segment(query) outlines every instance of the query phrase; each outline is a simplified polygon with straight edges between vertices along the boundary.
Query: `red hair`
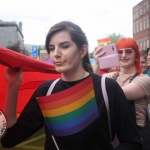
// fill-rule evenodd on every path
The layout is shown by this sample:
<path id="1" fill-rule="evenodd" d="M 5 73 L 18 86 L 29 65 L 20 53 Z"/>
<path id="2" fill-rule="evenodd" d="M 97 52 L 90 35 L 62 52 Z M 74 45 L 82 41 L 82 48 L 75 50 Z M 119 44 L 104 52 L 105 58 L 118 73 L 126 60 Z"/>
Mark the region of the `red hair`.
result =
<path id="1" fill-rule="evenodd" d="M 137 43 L 131 38 L 121 38 L 116 44 L 117 49 L 130 48 L 131 48 L 135 51 L 136 57 L 135 65 L 137 73 L 140 74 L 141 73 L 140 60 L 140 53 Z"/>

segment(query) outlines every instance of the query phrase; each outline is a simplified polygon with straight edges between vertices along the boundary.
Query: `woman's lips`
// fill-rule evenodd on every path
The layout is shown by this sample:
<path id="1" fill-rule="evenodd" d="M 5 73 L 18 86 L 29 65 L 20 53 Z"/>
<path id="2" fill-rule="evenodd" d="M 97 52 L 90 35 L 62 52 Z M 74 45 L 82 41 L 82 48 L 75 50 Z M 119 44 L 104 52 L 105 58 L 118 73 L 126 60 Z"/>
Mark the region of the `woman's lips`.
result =
<path id="1" fill-rule="evenodd" d="M 127 62 L 129 60 L 127 59 L 121 59 L 122 62 Z"/>
<path id="2" fill-rule="evenodd" d="M 60 62 L 56 62 L 54 63 L 58 66 L 60 66 L 64 64 L 64 61 L 58 61 Z"/>

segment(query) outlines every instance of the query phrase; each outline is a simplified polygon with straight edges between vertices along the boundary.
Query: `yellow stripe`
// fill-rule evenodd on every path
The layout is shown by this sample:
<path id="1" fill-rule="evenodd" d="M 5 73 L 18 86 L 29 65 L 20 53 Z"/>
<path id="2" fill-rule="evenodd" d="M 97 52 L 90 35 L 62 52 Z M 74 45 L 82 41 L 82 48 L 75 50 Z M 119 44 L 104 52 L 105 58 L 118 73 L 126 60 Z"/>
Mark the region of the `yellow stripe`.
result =
<path id="1" fill-rule="evenodd" d="M 25 141 L 20 144 L 19 144 L 16 146 L 14 147 L 22 147 L 27 144 L 34 142 L 37 140 L 44 138 L 45 138 L 45 134 L 43 134 L 41 135 L 36 137 L 29 140 Z"/>
<path id="2" fill-rule="evenodd" d="M 81 107 L 89 101 L 94 97 L 94 90 L 93 90 L 86 95 L 80 99 L 73 103 L 63 107 L 51 110 L 46 110 L 48 111 L 44 110 L 42 111 L 45 117 L 53 117 L 62 115 L 68 113 L 77 109 Z"/>

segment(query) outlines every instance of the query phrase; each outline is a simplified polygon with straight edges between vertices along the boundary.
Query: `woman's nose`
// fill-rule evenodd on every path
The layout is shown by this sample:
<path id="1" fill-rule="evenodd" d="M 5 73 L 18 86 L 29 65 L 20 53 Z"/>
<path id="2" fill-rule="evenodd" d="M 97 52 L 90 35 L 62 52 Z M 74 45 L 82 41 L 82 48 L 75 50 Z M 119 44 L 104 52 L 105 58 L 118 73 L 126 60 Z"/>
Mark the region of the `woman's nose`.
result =
<path id="1" fill-rule="evenodd" d="M 122 56 L 123 57 L 127 56 L 126 55 L 125 51 L 123 51 Z"/>
<path id="2" fill-rule="evenodd" d="M 55 48 L 54 53 L 55 58 L 56 57 L 61 56 L 61 52 L 60 52 L 59 48 Z"/>

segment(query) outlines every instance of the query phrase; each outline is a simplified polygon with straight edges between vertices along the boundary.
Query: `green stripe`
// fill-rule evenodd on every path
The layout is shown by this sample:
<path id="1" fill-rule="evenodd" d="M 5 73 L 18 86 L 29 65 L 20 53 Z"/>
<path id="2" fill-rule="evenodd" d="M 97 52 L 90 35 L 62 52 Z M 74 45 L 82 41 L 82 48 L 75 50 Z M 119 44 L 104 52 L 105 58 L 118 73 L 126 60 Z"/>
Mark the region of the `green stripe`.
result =
<path id="1" fill-rule="evenodd" d="M 93 98 L 84 105 L 81 107 L 69 113 L 55 117 L 45 117 L 47 123 L 55 124 L 67 121 L 76 117 L 84 113 L 85 112 L 92 106 L 96 103 L 95 97 Z"/>

